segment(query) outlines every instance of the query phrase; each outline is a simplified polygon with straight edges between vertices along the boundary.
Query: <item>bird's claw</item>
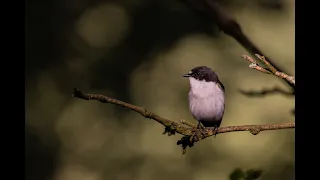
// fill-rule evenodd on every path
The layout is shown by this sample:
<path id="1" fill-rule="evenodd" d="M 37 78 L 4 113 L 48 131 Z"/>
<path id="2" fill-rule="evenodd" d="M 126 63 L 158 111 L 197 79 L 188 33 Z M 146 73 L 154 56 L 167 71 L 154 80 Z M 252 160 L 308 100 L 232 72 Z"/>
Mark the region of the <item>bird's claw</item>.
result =
<path id="1" fill-rule="evenodd" d="M 217 134 L 218 130 L 218 127 L 215 126 L 213 129 L 214 132 L 213 136 L 214 134 L 214 139 L 218 133 Z"/>
<path id="2" fill-rule="evenodd" d="M 205 127 L 199 122 L 197 127 L 197 131 L 198 129 L 204 138 L 206 136 L 206 132 L 205 134 L 206 131 Z"/>

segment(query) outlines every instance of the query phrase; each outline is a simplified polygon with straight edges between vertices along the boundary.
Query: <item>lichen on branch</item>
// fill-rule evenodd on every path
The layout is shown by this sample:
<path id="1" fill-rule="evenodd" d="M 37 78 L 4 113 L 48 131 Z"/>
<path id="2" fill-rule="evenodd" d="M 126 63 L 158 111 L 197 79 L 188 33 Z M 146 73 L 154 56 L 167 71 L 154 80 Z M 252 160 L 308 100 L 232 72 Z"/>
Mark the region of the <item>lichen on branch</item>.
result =
<path id="1" fill-rule="evenodd" d="M 221 127 L 216 130 L 209 128 L 205 128 L 205 130 L 199 129 L 192 123 L 182 119 L 180 124 L 172 120 L 167 119 L 156 114 L 150 111 L 145 108 L 137 106 L 115 99 L 108 97 L 104 95 L 96 94 L 86 94 L 82 93 L 79 89 L 75 88 L 72 95 L 73 97 L 85 100 L 95 100 L 99 101 L 103 103 L 108 103 L 113 104 L 129 109 L 138 113 L 145 117 L 145 118 L 154 120 L 161 124 L 166 128 L 163 134 L 174 135 L 177 133 L 184 136 L 176 143 L 183 148 L 183 153 L 185 153 L 187 147 L 191 147 L 197 142 L 201 140 L 211 136 L 215 134 L 215 130 L 217 134 L 240 131 L 248 131 L 255 135 L 256 135 L 262 131 L 272 130 L 276 130 L 294 128 L 296 123 L 290 122 L 278 124 L 253 125 L 229 126 Z"/>

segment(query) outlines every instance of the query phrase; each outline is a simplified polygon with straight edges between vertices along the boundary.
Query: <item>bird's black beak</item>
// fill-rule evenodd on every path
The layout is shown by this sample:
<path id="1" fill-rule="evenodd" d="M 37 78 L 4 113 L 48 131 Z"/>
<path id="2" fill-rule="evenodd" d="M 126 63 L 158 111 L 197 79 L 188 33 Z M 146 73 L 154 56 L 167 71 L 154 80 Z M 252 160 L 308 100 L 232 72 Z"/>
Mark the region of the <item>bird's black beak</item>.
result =
<path id="1" fill-rule="evenodd" d="M 191 77 L 191 75 L 190 74 L 186 74 L 181 77 Z"/>

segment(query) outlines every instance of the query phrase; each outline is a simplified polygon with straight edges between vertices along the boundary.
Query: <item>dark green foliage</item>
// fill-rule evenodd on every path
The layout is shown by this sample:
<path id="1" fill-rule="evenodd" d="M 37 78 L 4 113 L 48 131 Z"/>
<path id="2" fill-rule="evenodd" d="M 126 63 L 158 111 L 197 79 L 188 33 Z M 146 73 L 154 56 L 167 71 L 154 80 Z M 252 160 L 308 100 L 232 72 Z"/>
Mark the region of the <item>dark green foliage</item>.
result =
<path id="1" fill-rule="evenodd" d="M 262 172 L 262 170 L 258 169 L 249 169 L 251 170 L 247 170 L 246 173 L 245 179 L 248 180 L 253 180 L 257 179 L 261 176 Z"/>
<path id="2" fill-rule="evenodd" d="M 229 175 L 229 179 L 232 180 L 254 180 L 258 179 L 261 175 L 262 174 L 262 170 L 258 169 L 250 169 L 245 172 L 239 168 L 237 168 Z"/>
<path id="3" fill-rule="evenodd" d="M 229 175 L 229 179 L 232 180 L 240 180 L 244 178 L 245 176 L 244 172 L 239 168 L 237 168 Z"/>

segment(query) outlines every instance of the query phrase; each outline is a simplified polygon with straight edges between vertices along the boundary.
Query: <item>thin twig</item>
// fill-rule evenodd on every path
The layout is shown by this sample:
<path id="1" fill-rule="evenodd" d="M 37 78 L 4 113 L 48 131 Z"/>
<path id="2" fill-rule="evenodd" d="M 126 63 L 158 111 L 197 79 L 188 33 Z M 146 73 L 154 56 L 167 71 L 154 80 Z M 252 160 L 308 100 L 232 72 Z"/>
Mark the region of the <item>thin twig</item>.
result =
<path id="1" fill-rule="evenodd" d="M 259 54 L 255 54 L 255 56 L 259 58 L 268 68 L 274 75 L 278 70 L 268 62 L 264 56 L 260 56 Z"/>
<path id="2" fill-rule="evenodd" d="M 272 89 L 264 89 L 260 91 L 250 91 L 240 90 L 241 93 L 248 96 L 253 96 L 257 97 L 262 96 L 269 94 L 274 94 L 278 93 L 286 96 L 292 96 L 296 93 L 292 92 L 289 92 L 279 88 L 280 87 L 276 87 Z"/>
<path id="3" fill-rule="evenodd" d="M 183 124 L 193 128 L 197 128 L 197 125 L 194 124 L 188 121 L 182 119 L 179 121 Z"/>
<path id="4" fill-rule="evenodd" d="M 267 74 L 271 74 L 272 73 L 268 70 L 262 67 L 258 64 L 256 60 L 249 56 L 245 54 L 243 54 L 242 57 L 243 58 L 249 62 L 250 63 L 249 67 L 256 70 Z"/>
<path id="5" fill-rule="evenodd" d="M 265 68 L 261 66 L 251 57 L 245 54 L 243 54 L 242 57 L 244 59 L 251 63 L 249 66 L 249 67 L 264 73 L 268 74 L 272 74 L 283 79 L 285 79 L 294 86 L 295 86 L 295 79 L 294 77 L 287 74 L 279 71 L 273 66 L 270 63 L 264 56 L 261 56 L 257 54 L 255 55 L 268 67 L 266 68 Z"/>
<path id="6" fill-rule="evenodd" d="M 194 143 L 213 135 L 215 131 L 212 129 L 208 128 L 204 131 L 194 128 L 195 126 L 193 123 L 183 120 L 184 124 L 180 124 L 168 119 L 162 117 L 142 107 L 137 106 L 118 100 L 103 95 L 97 94 L 84 94 L 79 90 L 75 88 L 72 96 L 78 98 L 86 100 L 97 100 L 103 103 L 109 103 L 124 107 L 134 111 L 140 114 L 146 118 L 152 119 L 165 126 L 164 134 L 173 135 L 177 133 L 184 135 L 181 140 L 178 141 L 177 144 L 182 146 L 184 152 L 187 147 L 192 147 Z M 240 131 L 249 131 L 255 135 L 262 131 L 270 130 L 274 130 L 295 128 L 295 122 L 290 122 L 286 123 L 277 124 L 255 125 L 251 125 L 231 126 L 221 127 L 217 130 L 217 134 Z M 187 128 L 185 125 L 192 126 Z"/>
<path id="7" fill-rule="evenodd" d="M 260 54 L 255 54 L 259 59 L 263 61 L 263 62 L 268 68 L 271 72 L 273 74 L 276 76 L 281 77 L 279 78 L 285 79 L 293 85 L 295 86 L 295 79 L 294 77 L 287 74 L 279 71 L 274 67 L 270 64 L 270 62 L 263 56 L 258 55 Z"/>
<path id="8" fill-rule="evenodd" d="M 264 56 L 261 56 L 257 54 L 254 55 L 261 60 L 267 68 L 265 68 L 261 66 L 251 57 L 243 53 L 242 58 L 246 60 L 250 63 L 249 67 L 261 72 L 268 74 L 272 74 L 280 78 L 285 79 L 290 83 L 293 85 L 291 86 L 295 86 L 295 78 L 277 70 Z M 250 91 L 246 91 L 240 90 L 241 93 L 246 95 L 249 96 L 263 96 L 267 94 L 278 93 L 288 96 L 294 96 L 295 94 L 294 90 L 293 88 L 293 92 L 289 92 L 282 89 L 275 87 L 277 88 L 267 90 L 263 90 L 258 92 Z"/>

